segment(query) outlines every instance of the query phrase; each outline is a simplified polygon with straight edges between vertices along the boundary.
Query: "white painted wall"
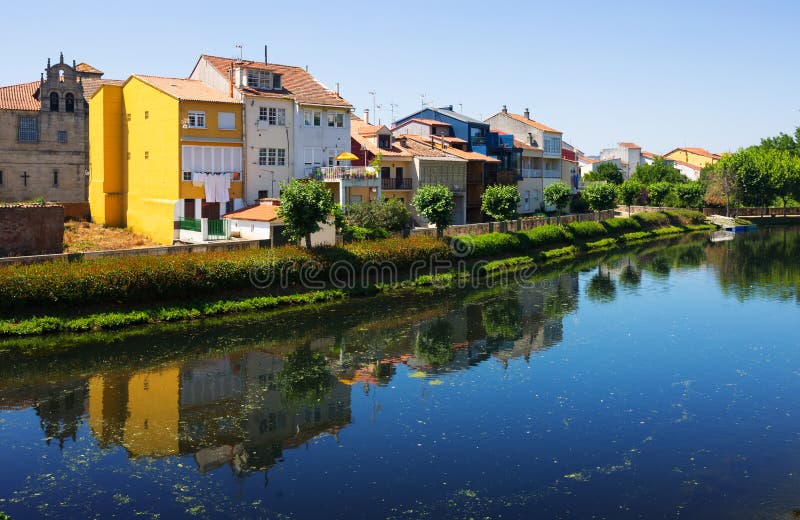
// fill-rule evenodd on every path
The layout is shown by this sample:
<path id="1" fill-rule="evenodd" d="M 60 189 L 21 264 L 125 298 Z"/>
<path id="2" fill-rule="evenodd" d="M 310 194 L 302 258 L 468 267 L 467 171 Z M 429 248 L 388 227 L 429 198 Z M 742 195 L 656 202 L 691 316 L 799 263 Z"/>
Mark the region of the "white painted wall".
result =
<path id="1" fill-rule="evenodd" d="M 334 157 L 340 153 L 351 150 L 349 109 L 344 108 L 324 107 L 299 104 L 295 104 L 295 113 L 293 119 L 295 149 L 294 154 L 294 178 L 306 178 L 305 166 L 329 166 L 329 157 Z M 304 114 L 305 110 L 321 111 L 320 126 L 305 126 L 304 121 Z M 328 117 L 329 113 L 338 113 L 343 115 L 343 124 L 341 128 L 328 126 Z M 307 150 L 313 151 L 313 164 L 306 165 Z"/>
<path id="2" fill-rule="evenodd" d="M 294 170 L 295 153 L 294 138 L 294 120 L 295 116 L 294 103 L 290 100 L 273 99 L 256 96 L 246 96 L 244 104 L 245 110 L 245 153 L 247 172 L 245 179 L 244 194 L 245 199 L 248 204 L 254 204 L 258 198 L 258 191 L 268 191 L 268 197 L 278 198 L 281 183 L 288 182 Z M 274 165 L 259 165 L 259 151 L 263 148 L 267 150 L 271 148 L 286 150 L 285 162 L 284 166 Z M 285 110 L 285 125 L 270 126 L 267 121 L 260 121 L 260 111 L 261 107 Z"/>
<path id="3" fill-rule="evenodd" d="M 230 221 L 230 229 L 231 233 L 239 233 L 240 237 L 244 239 L 259 240 L 270 239 L 271 222 L 268 222 L 234 219 L 226 219 Z"/>

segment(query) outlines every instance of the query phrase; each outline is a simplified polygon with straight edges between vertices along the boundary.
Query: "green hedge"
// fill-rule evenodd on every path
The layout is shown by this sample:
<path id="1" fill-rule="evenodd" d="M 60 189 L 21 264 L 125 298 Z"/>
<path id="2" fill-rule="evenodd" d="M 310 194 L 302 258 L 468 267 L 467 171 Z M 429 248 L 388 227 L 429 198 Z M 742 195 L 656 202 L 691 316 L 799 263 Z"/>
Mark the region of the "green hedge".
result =
<path id="1" fill-rule="evenodd" d="M 642 227 L 646 229 L 670 225 L 670 219 L 664 212 L 646 212 L 644 213 L 638 213 L 633 215 L 632 218 L 639 222 Z"/>
<path id="2" fill-rule="evenodd" d="M 603 225 L 610 233 L 615 234 L 621 233 L 624 231 L 637 231 L 641 230 L 642 226 L 638 220 L 630 217 L 616 217 L 611 219 L 608 219 L 602 222 Z"/>
<path id="3" fill-rule="evenodd" d="M 575 238 L 581 239 L 590 238 L 606 234 L 607 230 L 601 223 L 593 221 L 588 221 L 586 222 L 574 222 L 570 223 L 566 226 Z"/>
<path id="4" fill-rule="evenodd" d="M 516 234 L 521 235 L 521 241 L 523 245 L 530 248 L 553 244 L 570 242 L 573 238 L 572 236 L 564 227 L 556 225 L 544 225 L 528 230 Z"/>
<path id="5" fill-rule="evenodd" d="M 672 223 L 676 225 L 686 226 L 687 225 L 695 225 L 704 224 L 706 221 L 706 217 L 702 212 L 686 209 L 678 209 L 676 210 L 667 210 L 663 211 Z"/>

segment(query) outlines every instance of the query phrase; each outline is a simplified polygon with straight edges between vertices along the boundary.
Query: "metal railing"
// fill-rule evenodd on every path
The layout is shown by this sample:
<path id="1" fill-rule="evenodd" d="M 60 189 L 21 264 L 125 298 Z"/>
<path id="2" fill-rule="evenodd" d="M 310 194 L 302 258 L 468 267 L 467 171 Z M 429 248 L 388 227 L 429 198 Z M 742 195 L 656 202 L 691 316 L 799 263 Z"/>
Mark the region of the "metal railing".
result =
<path id="1" fill-rule="evenodd" d="M 520 171 L 520 176 L 523 178 L 543 178 L 543 169 L 537 169 L 521 168 Z"/>
<path id="2" fill-rule="evenodd" d="M 561 178 L 561 171 L 559 170 L 544 170 L 544 177 L 547 178 Z"/>
<path id="3" fill-rule="evenodd" d="M 412 190 L 412 178 L 385 178 L 381 180 L 381 188 L 384 190 Z"/>
<path id="4" fill-rule="evenodd" d="M 180 229 L 190 231 L 201 232 L 201 219 L 184 218 L 180 218 Z"/>
<path id="5" fill-rule="evenodd" d="M 321 167 L 313 168 L 309 174 L 306 168 L 309 177 L 318 180 L 356 180 L 371 179 L 378 180 L 378 173 L 375 167 L 332 166 L 334 167 Z"/>
<path id="6" fill-rule="evenodd" d="M 208 219 L 208 240 L 223 240 L 227 238 L 225 226 L 225 221 L 221 219 Z"/>

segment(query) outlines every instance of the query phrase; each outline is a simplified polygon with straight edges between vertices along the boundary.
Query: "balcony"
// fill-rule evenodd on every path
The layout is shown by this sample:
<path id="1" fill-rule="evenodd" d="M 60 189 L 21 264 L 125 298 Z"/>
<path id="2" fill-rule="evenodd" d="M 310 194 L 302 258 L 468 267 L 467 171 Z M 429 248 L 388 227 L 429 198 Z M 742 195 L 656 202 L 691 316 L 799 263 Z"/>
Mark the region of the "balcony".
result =
<path id="1" fill-rule="evenodd" d="M 412 178 L 382 178 L 381 181 L 381 186 L 382 190 L 412 190 Z"/>
<path id="2" fill-rule="evenodd" d="M 472 138 L 471 136 L 470 142 L 471 146 L 482 146 L 486 145 L 486 137 L 477 136 L 473 136 Z"/>
<path id="3" fill-rule="evenodd" d="M 334 166 L 332 167 L 320 167 L 306 168 L 306 172 L 307 178 L 328 182 L 339 182 L 349 186 L 357 186 L 378 187 L 380 183 L 376 169 L 372 167 Z"/>
<path id="4" fill-rule="evenodd" d="M 520 174 L 521 178 L 543 178 L 543 169 L 538 169 L 520 168 Z"/>
<path id="5" fill-rule="evenodd" d="M 546 169 L 543 176 L 546 178 L 561 178 L 561 170 L 548 170 Z"/>

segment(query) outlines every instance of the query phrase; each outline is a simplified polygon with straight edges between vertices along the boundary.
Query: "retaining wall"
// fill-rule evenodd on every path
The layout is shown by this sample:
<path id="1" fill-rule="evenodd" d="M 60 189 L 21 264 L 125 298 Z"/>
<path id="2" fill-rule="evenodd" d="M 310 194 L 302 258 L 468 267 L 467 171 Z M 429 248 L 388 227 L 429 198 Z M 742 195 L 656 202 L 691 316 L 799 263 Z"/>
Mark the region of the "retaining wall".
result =
<path id="1" fill-rule="evenodd" d="M 14 206 L 0 206 L 0 257 L 17 257 L 23 255 L 36 255 L 58 253 L 63 252 L 64 220 L 64 208 L 59 205 L 16 205 Z"/>
<path id="2" fill-rule="evenodd" d="M 565 215 L 561 216 L 560 220 L 556 217 L 530 217 L 504 222 L 494 222 L 460 225 L 451 226 L 445 229 L 444 236 L 456 236 L 466 234 L 478 235 L 501 231 L 503 223 L 506 227 L 505 232 L 513 232 L 522 231 L 549 224 L 566 224 L 572 222 L 605 220 L 614 217 L 615 213 L 612 209 L 601 212 Z M 416 228 L 410 231 L 410 235 L 437 236 L 436 228 Z"/>

